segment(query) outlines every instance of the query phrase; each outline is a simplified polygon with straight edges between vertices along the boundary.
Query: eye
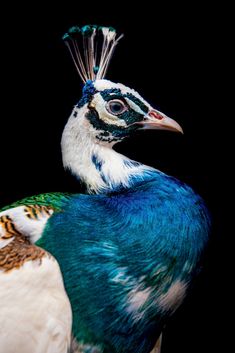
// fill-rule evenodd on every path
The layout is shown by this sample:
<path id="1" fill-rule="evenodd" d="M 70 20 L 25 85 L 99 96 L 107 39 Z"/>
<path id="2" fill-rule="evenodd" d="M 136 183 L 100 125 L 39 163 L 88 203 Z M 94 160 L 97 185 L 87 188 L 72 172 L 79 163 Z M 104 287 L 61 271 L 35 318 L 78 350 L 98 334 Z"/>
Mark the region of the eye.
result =
<path id="1" fill-rule="evenodd" d="M 122 113 L 127 110 L 127 107 L 123 101 L 116 99 L 114 100 L 112 100 L 108 102 L 107 101 L 106 108 L 108 111 L 110 113 L 114 115 L 118 115 Z"/>

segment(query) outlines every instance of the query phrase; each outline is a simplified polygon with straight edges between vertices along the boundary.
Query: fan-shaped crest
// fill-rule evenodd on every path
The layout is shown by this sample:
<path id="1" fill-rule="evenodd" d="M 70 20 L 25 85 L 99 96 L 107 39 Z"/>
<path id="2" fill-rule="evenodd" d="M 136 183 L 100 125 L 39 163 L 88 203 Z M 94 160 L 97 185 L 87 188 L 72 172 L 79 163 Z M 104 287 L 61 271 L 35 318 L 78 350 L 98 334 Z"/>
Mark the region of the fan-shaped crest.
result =
<path id="1" fill-rule="evenodd" d="M 81 78 L 84 83 L 88 80 L 104 79 L 108 66 L 114 50 L 118 42 L 124 35 L 117 37 L 116 30 L 111 27 L 103 27 L 95 25 L 87 25 L 80 28 L 76 26 L 70 28 L 63 38 L 69 50 L 77 70 Z"/>

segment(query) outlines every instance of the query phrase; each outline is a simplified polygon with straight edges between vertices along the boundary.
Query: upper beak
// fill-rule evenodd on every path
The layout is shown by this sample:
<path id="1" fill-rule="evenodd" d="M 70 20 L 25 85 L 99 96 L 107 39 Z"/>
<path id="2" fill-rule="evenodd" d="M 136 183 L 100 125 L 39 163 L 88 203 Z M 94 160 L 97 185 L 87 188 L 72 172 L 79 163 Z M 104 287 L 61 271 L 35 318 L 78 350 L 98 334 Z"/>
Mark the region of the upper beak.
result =
<path id="1" fill-rule="evenodd" d="M 183 131 L 180 125 L 174 120 L 168 117 L 164 114 L 156 110 L 152 109 L 148 113 L 140 124 L 141 124 L 143 129 L 153 129 L 166 130 L 178 132 L 183 133 Z"/>

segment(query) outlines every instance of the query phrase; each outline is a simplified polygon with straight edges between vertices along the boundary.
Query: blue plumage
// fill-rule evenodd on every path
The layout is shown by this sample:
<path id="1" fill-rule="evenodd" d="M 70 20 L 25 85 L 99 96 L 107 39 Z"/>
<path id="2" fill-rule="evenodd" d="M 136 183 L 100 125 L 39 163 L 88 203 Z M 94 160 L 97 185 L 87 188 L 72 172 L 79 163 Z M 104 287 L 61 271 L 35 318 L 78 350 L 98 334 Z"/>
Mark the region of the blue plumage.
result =
<path id="1" fill-rule="evenodd" d="M 173 301 L 172 306 L 158 299 L 167 294 L 174 283 L 181 283 L 186 291 L 198 267 L 198 262 L 206 243 L 209 225 L 208 215 L 202 200 L 188 186 L 160 172 L 154 171 L 145 180 L 137 181 L 131 189 L 111 195 L 73 195 L 63 206 L 63 212 L 57 214 L 49 221 L 45 232 L 38 244 L 55 255 L 59 262 L 64 276 L 66 289 L 72 304 L 74 323 L 73 331 L 78 341 L 102 343 L 105 352 L 133 352 L 133 346 L 138 353 L 150 351 L 162 329 L 166 318 L 175 310 L 179 303 Z M 136 303 L 134 297 L 138 300 L 138 292 L 140 303 Z"/>
<path id="2" fill-rule="evenodd" d="M 76 106 L 79 108 L 83 107 L 86 104 L 90 102 L 93 96 L 96 92 L 95 88 L 94 87 L 93 82 L 90 80 L 88 80 L 84 86 L 82 92 L 82 97 L 79 101 Z"/>

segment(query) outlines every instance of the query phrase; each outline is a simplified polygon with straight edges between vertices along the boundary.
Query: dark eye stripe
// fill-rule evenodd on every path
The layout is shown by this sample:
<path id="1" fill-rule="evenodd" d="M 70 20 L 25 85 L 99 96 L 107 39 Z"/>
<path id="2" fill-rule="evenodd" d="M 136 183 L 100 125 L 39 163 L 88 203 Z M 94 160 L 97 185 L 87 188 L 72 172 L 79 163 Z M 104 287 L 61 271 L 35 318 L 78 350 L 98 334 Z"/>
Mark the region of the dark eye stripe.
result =
<path id="1" fill-rule="evenodd" d="M 98 140 L 99 139 L 104 140 L 110 139 L 110 141 L 120 140 L 124 138 L 129 135 L 131 131 L 135 130 L 138 126 L 133 125 L 129 127 L 116 126 L 116 125 L 106 123 L 99 118 L 99 115 L 95 108 L 93 108 L 89 106 L 89 109 L 85 116 L 96 130 L 99 131 L 99 135 L 97 135 Z M 136 114 L 138 114 L 138 118 L 141 120 L 143 115 L 136 113 L 135 114 L 132 110 L 132 114 L 127 114 L 128 112 L 123 113 L 122 116 L 123 120 L 127 121 L 127 123 L 131 123 L 133 118 L 133 121 L 138 120 Z M 112 135 L 109 137 L 107 136 Z"/>
<path id="2" fill-rule="evenodd" d="M 132 101 L 133 102 L 145 113 L 146 113 L 150 110 L 149 109 L 141 100 L 131 93 L 123 94 L 122 94 L 120 89 L 107 89 L 105 90 L 100 92 L 101 95 L 105 101 L 108 101 L 114 99 L 119 99 L 123 101 L 123 102 L 127 104 L 125 97 Z"/>
<path id="3" fill-rule="evenodd" d="M 123 96 L 120 89 L 105 89 L 107 90 L 100 91 L 100 93 L 102 97 L 105 101 L 107 101 L 111 99 L 121 99 Z"/>
<path id="4" fill-rule="evenodd" d="M 124 103 L 126 104 L 126 100 L 124 99 L 124 95 L 120 94 L 122 93 L 117 93 L 107 94 L 105 91 L 108 91 L 106 90 L 104 91 L 101 91 L 100 93 L 103 99 L 107 102 L 111 101 L 109 100 L 113 100 L 117 99 L 120 100 Z"/>
<path id="5" fill-rule="evenodd" d="M 129 99 L 133 102 L 145 113 L 147 113 L 149 110 L 149 108 L 138 98 L 132 94 L 130 93 L 128 93 L 123 96 Z"/>

